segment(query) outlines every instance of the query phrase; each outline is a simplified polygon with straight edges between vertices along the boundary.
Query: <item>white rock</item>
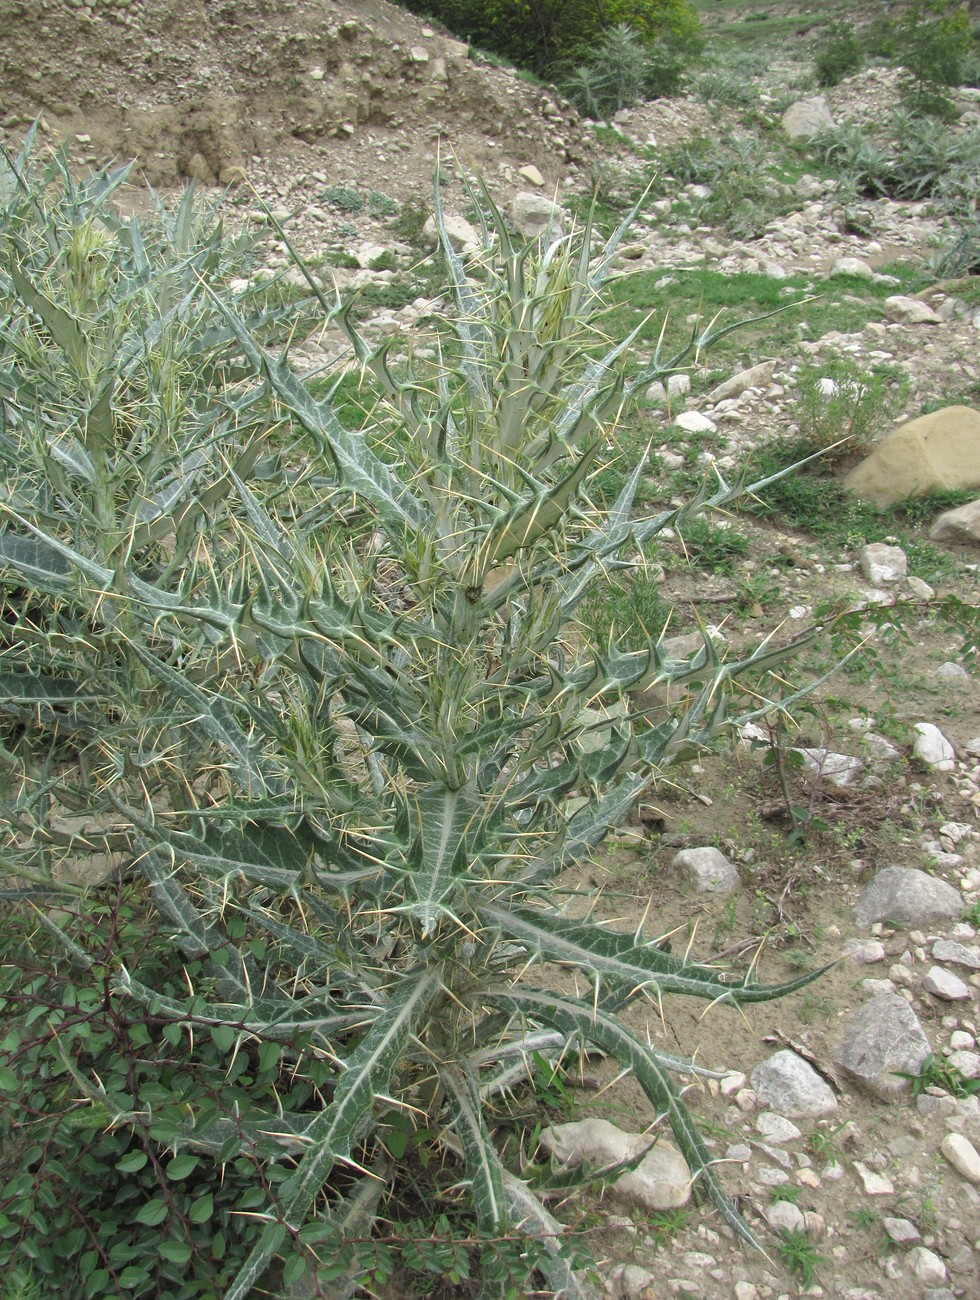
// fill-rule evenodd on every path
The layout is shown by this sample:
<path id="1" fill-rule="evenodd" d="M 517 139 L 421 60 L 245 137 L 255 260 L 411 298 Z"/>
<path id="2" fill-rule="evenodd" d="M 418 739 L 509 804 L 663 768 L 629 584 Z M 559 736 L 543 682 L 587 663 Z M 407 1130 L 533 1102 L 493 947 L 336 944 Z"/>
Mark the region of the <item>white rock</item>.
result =
<path id="1" fill-rule="evenodd" d="M 930 723 L 916 723 L 913 729 L 916 735 L 913 745 L 913 752 L 923 762 L 938 771 L 950 771 L 954 769 L 956 755 L 954 747 L 937 726 Z"/>
<path id="2" fill-rule="evenodd" d="M 856 257 L 842 257 L 835 260 L 829 271 L 829 276 L 843 275 L 857 276 L 870 279 L 874 278 L 876 272 L 868 263 Z"/>
<path id="3" fill-rule="evenodd" d="M 802 1137 L 801 1130 L 789 1120 L 772 1112 L 764 1112 L 757 1117 L 756 1122 L 757 1131 L 770 1143 L 780 1143 L 792 1141 Z"/>
<path id="4" fill-rule="evenodd" d="M 854 1169 L 861 1180 L 866 1194 L 870 1196 L 891 1195 L 895 1192 L 892 1181 L 886 1176 L 874 1170 L 870 1169 L 861 1162 L 854 1162 Z"/>
<path id="5" fill-rule="evenodd" d="M 922 1236 L 915 1224 L 905 1218 L 883 1217 L 882 1224 L 891 1241 L 900 1245 L 907 1245 L 920 1241 Z"/>
<path id="6" fill-rule="evenodd" d="M 925 303 L 917 299 L 901 295 L 893 295 L 885 299 L 885 314 L 892 321 L 905 324 L 943 324 L 942 317 L 934 310 Z"/>
<path id="7" fill-rule="evenodd" d="M 691 1196 L 691 1172 L 680 1152 L 665 1140 L 654 1141 L 649 1135 L 627 1133 L 605 1120 L 590 1118 L 586 1120 L 555 1126 L 541 1134 L 541 1146 L 561 1163 L 574 1167 L 584 1163 L 593 1167 L 601 1167 L 631 1159 L 646 1148 L 646 1154 L 635 1169 L 620 1176 L 610 1187 L 610 1195 L 648 1211 L 675 1208 L 685 1205 Z"/>
<path id="8" fill-rule="evenodd" d="M 883 543 L 872 543 L 861 547 L 858 553 L 858 558 L 861 570 L 866 580 L 876 586 L 886 583 L 896 582 L 908 574 L 908 560 L 904 551 L 899 547 Z"/>
<path id="9" fill-rule="evenodd" d="M 885 993 L 868 1000 L 849 1017 L 834 1053 L 834 1062 L 854 1083 L 873 1094 L 886 1099 L 911 1087 L 905 1075 L 916 1073 L 930 1053 L 930 1045 L 915 1014 L 901 995 Z M 906 968 L 897 966 L 892 968 L 895 975 Z"/>
<path id="10" fill-rule="evenodd" d="M 956 1050 L 949 1053 L 946 1059 L 947 1064 L 957 1070 L 967 1079 L 980 1079 L 980 1053 L 967 1050 Z"/>
<path id="11" fill-rule="evenodd" d="M 976 837 L 976 831 L 973 825 L 969 823 L 955 822 L 950 821 L 942 824 L 939 829 L 940 836 L 957 844 L 962 840 L 971 836 Z"/>
<path id="12" fill-rule="evenodd" d="M 956 975 L 939 966 L 933 966 L 922 979 L 922 987 L 934 996 L 944 1001 L 963 1001 L 970 999 L 970 990 L 967 984 Z"/>
<path id="13" fill-rule="evenodd" d="M 695 411 L 681 412 L 674 420 L 675 425 L 685 431 L 694 433 L 703 432 L 716 432 L 717 426 L 714 422 L 705 416 Z"/>
<path id="14" fill-rule="evenodd" d="M 946 661 L 935 670 L 935 675 L 940 678 L 952 681 L 969 681 L 969 674 L 963 666 L 952 661 Z"/>
<path id="15" fill-rule="evenodd" d="M 801 747 L 795 751 L 802 756 L 805 766 L 833 785 L 840 787 L 848 787 L 856 782 L 865 768 L 865 762 L 859 758 L 819 748 L 809 748 Z"/>
<path id="16" fill-rule="evenodd" d="M 941 1258 L 932 1251 L 921 1246 L 912 1249 L 906 1257 L 906 1261 L 913 1274 L 926 1285 L 933 1286 L 941 1285 L 947 1281 L 947 1270 Z"/>
<path id="17" fill-rule="evenodd" d="M 510 218 L 513 225 L 525 239 L 532 240 L 542 237 L 560 238 L 562 233 L 562 220 L 564 215 L 561 208 L 543 195 L 527 192 L 519 192 L 512 201 L 510 208 Z"/>
<path id="18" fill-rule="evenodd" d="M 795 1204 L 787 1200 L 780 1200 L 766 1210 L 766 1218 L 770 1227 L 777 1231 L 803 1231 L 805 1226 L 804 1214 Z"/>
<path id="19" fill-rule="evenodd" d="M 895 921 L 909 925 L 926 925 L 933 922 L 962 915 L 963 899 L 961 894 L 946 882 L 913 868 L 887 867 L 880 870 L 862 892 L 854 908 L 855 919 L 860 926 L 868 926 L 879 921 Z"/>
<path id="20" fill-rule="evenodd" d="M 940 1147 L 942 1153 L 957 1172 L 970 1183 L 980 1184 L 980 1155 L 972 1143 L 961 1133 L 950 1133 L 943 1140 Z"/>
<path id="21" fill-rule="evenodd" d="M 449 242 L 455 252 L 468 252 L 478 249 L 481 243 L 481 236 L 474 226 L 460 215 L 444 214 L 444 225 Z M 438 244 L 439 238 L 437 227 L 434 217 L 430 216 L 423 226 L 422 236 L 433 248 Z"/>
<path id="22" fill-rule="evenodd" d="M 826 128 L 831 128 L 836 124 L 825 96 L 821 95 L 795 102 L 785 111 L 781 119 L 782 129 L 792 138 L 810 138 Z"/>
<path id="23" fill-rule="evenodd" d="M 848 957 L 853 961 L 864 964 L 871 964 L 883 961 L 886 956 L 886 951 L 883 943 L 878 940 L 863 940 L 855 939 L 849 941 L 844 950 L 844 955 Z"/>
<path id="24" fill-rule="evenodd" d="M 718 849 L 706 846 L 682 850 L 677 853 L 671 863 L 671 867 L 683 874 L 687 882 L 700 892 L 727 893 L 738 887 L 739 881 L 738 870 Z"/>
<path id="25" fill-rule="evenodd" d="M 932 946 L 932 956 L 937 961 L 959 965 L 975 970 L 980 970 L 980 947 L 970 946 L 946 939 L 937 939 Z"/>
<path id="26" fill-rule="evenodd" d="M 826 1082 L 802 1057 L 788 1049 L 781 1049 L 754 1069 L 751 1074 L 752 1084 L 760 1100 L 782 1115 L 790 1117 L 818 1117 L 838 1110 L 838 1102 L 832 1090 Z"/>

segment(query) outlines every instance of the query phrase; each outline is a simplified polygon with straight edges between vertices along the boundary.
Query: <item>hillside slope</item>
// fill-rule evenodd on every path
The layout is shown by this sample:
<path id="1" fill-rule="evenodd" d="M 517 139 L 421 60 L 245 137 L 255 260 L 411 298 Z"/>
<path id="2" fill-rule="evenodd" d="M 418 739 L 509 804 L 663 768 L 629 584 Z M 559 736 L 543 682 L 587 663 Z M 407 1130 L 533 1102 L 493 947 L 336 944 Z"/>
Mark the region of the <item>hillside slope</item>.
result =
<path id="1" fill-rule="evenodd" d="M 0 128 L 12 144 L 38 114 L 46 141 L 76 136 L 76 152 L 97 163 L 108 157 L 137 158 L 140 172 L 154 185 L 169 185 L 191 176 L 205 182 L 235 180 L 254 156 L 328 168 L 338 179 L 356 179 L 361 160 L 384 165 L 388 190 L 398 197 L 430 185 L 437 142 L 442 138 L 489 177 L 533 161 L 551 184 L 586 157 L 589 150 L 574 113 L 555 96 L 505 70 L 473 62 L 464 44 L 438 33 L 404 10 L 380 0 L 98 0 L 77 7 L 66 0 L 14 0 L 0 48 Z"/>

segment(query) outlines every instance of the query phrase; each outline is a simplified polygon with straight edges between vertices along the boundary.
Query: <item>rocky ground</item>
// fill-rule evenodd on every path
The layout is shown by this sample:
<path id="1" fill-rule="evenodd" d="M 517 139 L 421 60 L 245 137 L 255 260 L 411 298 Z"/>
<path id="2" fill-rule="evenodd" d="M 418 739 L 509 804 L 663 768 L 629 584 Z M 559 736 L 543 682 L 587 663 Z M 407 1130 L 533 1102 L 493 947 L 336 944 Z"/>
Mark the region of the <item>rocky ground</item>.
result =
<path id="1" fill-rule="evenodd" d="M 940 543 L 948 562 L 939 576 L 902 572 L 906 556 L 861 549 L 890 538 L 818 540 L 775 519 L 737 518 L 748 548 L 723 577 L 689 569 L 679 546 L 665 560 L 662 592 L 678 611 L 678 630 L 715 622 L 732 645 L 782 620 L 802 625 L 825 599 L 898 601 L 894 621 L 911 639 L 877 635 L 876 657 L 833 678 L 793 739 L 806 765 L 783 772 L 763 764 L 769 738 L 763 731 L 652 791 L 640 823 L 574 884 L 599 893 L 608 916 L 677 933 L 705 959 L 748 960 L 765 941 L 762 974 L 771 981 L 837 958 L 840 963 L 802 994 L 748 1013 L 675 1009 L 665 1025 L 651 1005 L 649 1034 L 725 1075 L 692 1084 L 691 1101 L 723 1166 L 724 1180 L 763 1237 L 769 1257 L 744 1250 L 710 1210 L 692 1209 L 681 1178 L 659 1210 L 635 1197 L 576 1198 L 558 1211 L 599 1257 L 601 1283 L 611 1296 L 755 1300 L 803 1294 L 857 1300 L 947 1300 L 980 1296 L 980 831 L 980 705 L 975 648 L 929 605 L 936 593 L 976 602 L 977 543 L 959 535 Z M 655 151 L 741 124 L 737 111 L 691 97 L 632 109 L 599 139 L 555 93 L 468 57 L 466 47 L 379 0 L 211 5 L 155 0 L 100 0 L 81 6 L 22 0 L 0 57 L 0 128 L 13 146 L 38 112 L 45 144 L 67 136 L 84 159 L 137 155 L 141 172 L 162 189 L 192 176 L 204 187 L 229 184 L 229 217 L 258 235 L 257 281 L 281 278 L 302 294 L 283 232 L 330 291 L 363 291 L 365 329 L 423 342 L 436 293 L 419 239 L 440 148 L 443 202 L 455 219 L 473 218 L 463 176 L 477 170 L 505 206 L 523 193 L 522 222 L 600 186 L 625 186 Z M 759 369 L 733 365 L 727 387 L 702 383 L 698 367 L 647 402 L 646 424 L 666 471 L 690 464 L 683 433 L 701 438 L 700 466 L 731 470 L 765 441 L 795 432 L 800 367 L 848 358 L 862 365 L 886 363 L 907 380 L 895 423 L 980 392 L 980 312 L 962 286 L 933 283 L 911 298 L 896 279 L 894 293 L 856 328 L 830 330 L 752 357 Z M 751 238 L 736 238 L 698 219 L 703 193 L 657 174 L 620 269 L 659 272 L 657 310 L 670 308 L 672 278 L 698 268 L 783 279 L 803 275 L 813 296 L 841 265 L 869 283 L 906 265 L 926 269 L 944 235 L 942 218 L 925 203 L 868 202 L 860 232 L 847 223 L 835 178 L 805 173 L 792 181 L 794 204 Z M 571 1115 L 556 1107 L 554 1123 L 600 1118 L 634 1133 L 647 1125 L 637 1091 L 589 1063 Z M 831 113 L 869 126 L 894 106 L 894 76 L 874 69 L 827 93 Z M 754 109 L 772 131 L 806 79 L 802 63 L 777 64 Z M 345 364 L 341 335 L 321 328 L 294 346 L 294 361 L 305 371 Z M 806 839 L 788 835 L 786 793 L 811 819 Z M 762 579 L 764 595 L 732 612 L 739 590 Z M 148 203 L 134 186 L 131 206 Z"/>

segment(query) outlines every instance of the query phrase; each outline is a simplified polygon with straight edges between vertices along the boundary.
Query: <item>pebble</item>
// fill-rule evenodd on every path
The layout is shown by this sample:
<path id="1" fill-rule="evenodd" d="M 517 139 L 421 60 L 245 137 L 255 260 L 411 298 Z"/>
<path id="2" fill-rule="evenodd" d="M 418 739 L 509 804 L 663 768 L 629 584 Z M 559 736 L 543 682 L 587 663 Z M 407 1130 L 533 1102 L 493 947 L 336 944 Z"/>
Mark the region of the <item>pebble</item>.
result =
<path id="1" fill-rule="evenodd" d="M 910 1251 L 906 1258 L 909 1267 L 915 1276 L 921 1281 L 929 1285 L 938 1285 L 944 1283 L 947 1279 L 947 1272 L 946 1267 L 941 1258 L 927 1247 L 917 1246 Z"/>
<path id="2" fill-rule="evenodd" d="M 891 1180 L 886 1176 L 869 1168 L 861 1162 L 855 1162 L 853 1167 L 861 1180 L 866 1194 L 870 1196 L 890 1195 L 894 1194 L 894 1186 Z"/>
<path id="3" fill-rule="evenodd" d="M 921 1240 L 921 1233 L 914 1223 L 904 1218 L 883 1217 L 882 1224 L 890 1240 L 896 1244 L 905 1245 L 915 1243 Z"/>
<path id="4" fill-rule="evenodd" d="M 788 1142 L 802 1137 L 801 1130 L 789 1120 L 780 1115 L 770 1112 L 766 1112 L 759 1115 L 756 1120 L 756 1128 L 769 1142 L 776 1143 Z"/>
<path id="5" fill-rule="evenodd" d="M 969 986 L 957 976 L 941 967 L 933 966 L 922 979 L 922 987 L 934 996 L 945 1001 L 964 1001 L 970 998 L 971 994 Z"/>
<path id="6" fill-rule="evenodd" d="M 776 1231 L 803 1231 L 805 1227 L 804 1213 L 792 1201 L 778 1201 L 767 1209 L 766 1214 L 767 1223 Z"/>

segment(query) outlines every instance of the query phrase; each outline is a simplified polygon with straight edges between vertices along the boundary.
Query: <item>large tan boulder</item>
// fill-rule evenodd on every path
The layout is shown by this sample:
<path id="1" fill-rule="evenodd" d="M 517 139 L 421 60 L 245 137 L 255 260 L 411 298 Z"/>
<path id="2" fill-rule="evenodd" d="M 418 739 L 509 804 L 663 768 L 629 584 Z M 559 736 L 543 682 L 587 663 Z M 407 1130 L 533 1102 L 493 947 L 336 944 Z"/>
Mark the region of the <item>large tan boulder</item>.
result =
<path id="1" fill-rule="evenodd" d="M 967 490 L 980 487 L 980 412 L 965 406 L 952 406 L 905 423 L 882 438 L 868 457 L 846 476 L 843 487 L 883 508 L 908 497 L 955 490 Z"/>

